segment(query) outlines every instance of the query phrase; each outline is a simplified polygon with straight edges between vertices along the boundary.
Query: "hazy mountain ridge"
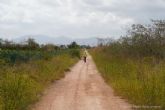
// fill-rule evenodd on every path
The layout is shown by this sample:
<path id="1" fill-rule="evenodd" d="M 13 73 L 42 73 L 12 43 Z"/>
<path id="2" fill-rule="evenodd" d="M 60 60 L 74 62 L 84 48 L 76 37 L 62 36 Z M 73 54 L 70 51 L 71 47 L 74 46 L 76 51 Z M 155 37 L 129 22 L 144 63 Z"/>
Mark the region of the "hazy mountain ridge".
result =
<path id="1" fill-rule="evenodd" d="M 20 37 L 12 40 L 15 42 L 23 42 L 27 40 L 28 38 L 32 38 L 35 39 L 36 42 L 40 44 L 46 44 L 50 43 L 58 45 L 65 45 L 69 44 L 74 41 L 78 43 L 80 45 L 88 45 L 93 46 L 97 45 L 97 38 L 76 38 L 76 39 L 65 37 L 61 36 L 63 37 L 51 37 L 44 35 L 28 35 Z"/>

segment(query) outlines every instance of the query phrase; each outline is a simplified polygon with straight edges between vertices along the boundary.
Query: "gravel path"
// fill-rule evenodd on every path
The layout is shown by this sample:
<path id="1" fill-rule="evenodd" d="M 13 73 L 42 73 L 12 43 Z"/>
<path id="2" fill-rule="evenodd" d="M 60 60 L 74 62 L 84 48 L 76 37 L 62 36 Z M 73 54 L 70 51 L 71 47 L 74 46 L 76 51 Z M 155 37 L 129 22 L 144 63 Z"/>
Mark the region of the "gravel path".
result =
<path id="1" fill-rule="evenodd" d="M 98 72 L 94 63 L 91 57 L 92 56 L 88 56 L 87 61 L 87 63 L 82 62 L 84 61 L 79 61 L 71 70 L 71 71 L 66 74 L 65 78 L 62 79 L 58 81 L 53 84 L 45 91 L 44 95 L 38 103 L 34 106 L 33 110 L 130 110 L 130 104 L 129 104 L 124 100 L 119 97 L 114 95 L 113 90 L 113 89 L 106 84 L 103 79 Z"/>

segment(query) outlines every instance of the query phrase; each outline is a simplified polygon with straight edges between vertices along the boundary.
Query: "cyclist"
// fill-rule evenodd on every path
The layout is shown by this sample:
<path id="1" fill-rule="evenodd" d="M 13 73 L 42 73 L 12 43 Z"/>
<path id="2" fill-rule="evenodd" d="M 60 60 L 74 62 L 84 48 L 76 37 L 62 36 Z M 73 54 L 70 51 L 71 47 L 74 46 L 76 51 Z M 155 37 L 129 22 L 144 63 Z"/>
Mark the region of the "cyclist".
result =
<path id="1" fill-rule="evenodd" d="M 85 50 L 84 50 L 83 55 L 83 59 L 86 64 L 87 55 L 87 51 Z"/>

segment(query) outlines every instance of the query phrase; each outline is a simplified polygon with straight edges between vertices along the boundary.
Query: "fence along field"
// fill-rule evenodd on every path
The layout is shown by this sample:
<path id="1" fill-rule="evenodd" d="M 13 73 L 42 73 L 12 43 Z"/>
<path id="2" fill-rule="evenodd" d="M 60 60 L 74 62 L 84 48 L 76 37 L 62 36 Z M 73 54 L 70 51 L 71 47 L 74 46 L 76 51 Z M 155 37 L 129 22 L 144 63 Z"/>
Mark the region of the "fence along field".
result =
<path id="1" fill-rule="evenodd" d="M 77 62 L 80 56 L 79 49 L 77 49 L 78 45 L 74 43 L 68 46 L 75 48 L 64 48 L 64 46 L 60 47 L 50 44 L 41 46 L 34 41 L 33 39 L 28 39 L 27 44 L 21 45 L 23 44 L 17 44 L 6 41 L 0 40 L 0 94 L 0 110 L 24 110 L 29 109 L 29 105 L 37 101 L 42 94 L 43 89 L 50 83 L 55 81 L 59 79 L 64 76 L 64 72 L 67 71 L 70 66 Z"/>
<path id="2" fill-rule="evenodd" d="M 102 74 L 108 84 L 110 84 L 115 89 L 115 93 L 121 96 L 126 99 L 137 107 L 142 108 L 142 110 L 165 110 L 165 20 L 157 20 L 151 22 L 153 23 L 147 26 L 141 24 L 137 24 L 132 25 L 131 29 L 129 30 L 127 35 L 122 37 L 118 40 L 112 43 L 92 49 L 91 53 L 95 61 L 98 68 Z"/>

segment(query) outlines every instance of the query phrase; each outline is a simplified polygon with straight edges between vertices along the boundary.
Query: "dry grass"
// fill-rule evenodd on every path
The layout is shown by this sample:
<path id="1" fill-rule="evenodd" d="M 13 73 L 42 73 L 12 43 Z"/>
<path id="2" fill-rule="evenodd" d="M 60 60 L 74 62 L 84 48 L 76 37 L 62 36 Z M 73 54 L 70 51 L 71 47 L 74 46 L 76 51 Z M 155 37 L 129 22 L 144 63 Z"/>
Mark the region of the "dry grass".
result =
<path id="1" fill-rule="evenodd" d="M 64 76 L 64 72 L 78 60 L 78 58 L 76 57 L 72 57 L 71 55 L 67 54 L 63 54 L 54 57 L 48 60 L 43 59 L 41 60 L 31 61 L 27 63 L 21 64 L 17 64 L 14 66 L 10 67 L 9 65 L 3 66 L 0 70 L 1 75 L 0 80 L 0 109 L 5 110 L 24 110 L 28 109 L 28 105 L 35 102 L 41 95 L 43 89 L 49 84 L 54 81 L 59 79 Z"/>
<path id="2" fill-rule="evenodd" d="M 165 62 L 163 61 L 157 61 L 152 57 L 145 57 L 141 59 L 136 58 L 122 57 L 122 55 L 116 56 L 110 53 L 110 48 L 106 47 L 107 48 L 102 48 L 92 49 L 91 53 L 98 68 L 107 82 L 109 84 L 115 89 L 116 93 L 124 98 L 128 99 L 131 103 L 138 105 L 157 106 L 161 106 L 163 110 L 165 106 Z"/>

